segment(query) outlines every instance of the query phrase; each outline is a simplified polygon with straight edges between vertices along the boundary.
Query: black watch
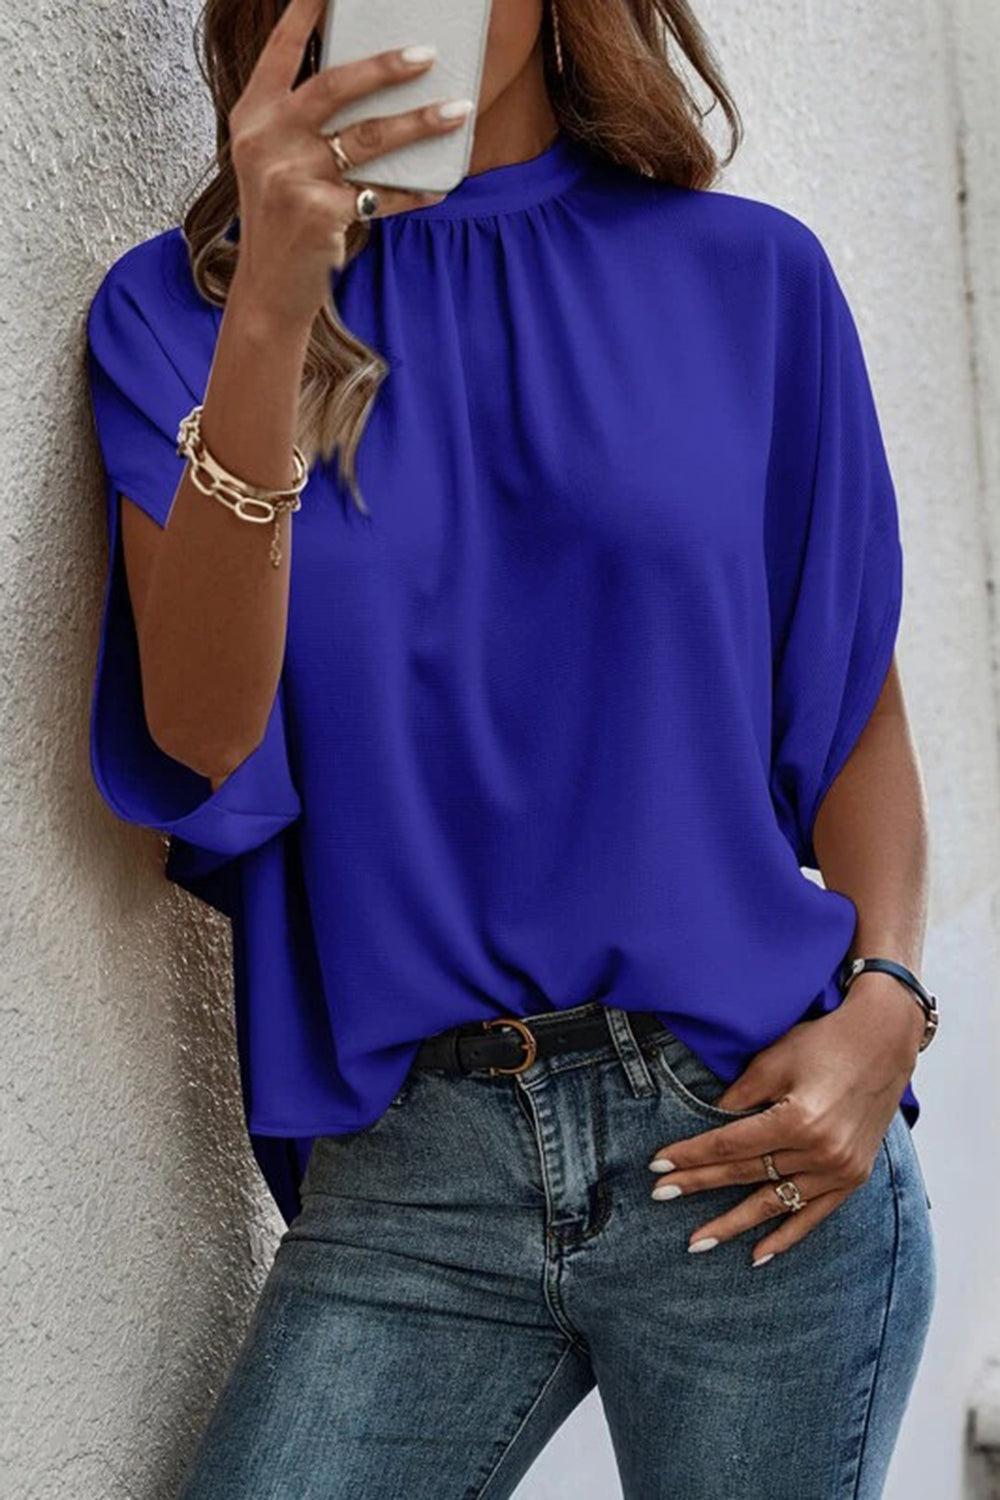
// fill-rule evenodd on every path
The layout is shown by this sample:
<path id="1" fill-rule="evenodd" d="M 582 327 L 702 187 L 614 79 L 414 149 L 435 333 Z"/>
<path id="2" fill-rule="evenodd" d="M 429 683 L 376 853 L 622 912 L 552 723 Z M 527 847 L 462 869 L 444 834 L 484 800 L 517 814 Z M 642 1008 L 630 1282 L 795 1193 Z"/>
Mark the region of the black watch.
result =
<path id="1" fill-rule="evenodd" d="M 898 979 L 910 990 L 925 1013 L 925 1031 L 917 1051 L 923 1051 L 930 1043 L 938 1029 L 939 1014 L 937 999 L 907 967 L 892 959 L 878 957 L 854 958 L 846 957 L 838 970 L 837 981 L 842 996 L 846 996 L 851 983 L 861 973 L 867 970 L 886 972 Z"/>

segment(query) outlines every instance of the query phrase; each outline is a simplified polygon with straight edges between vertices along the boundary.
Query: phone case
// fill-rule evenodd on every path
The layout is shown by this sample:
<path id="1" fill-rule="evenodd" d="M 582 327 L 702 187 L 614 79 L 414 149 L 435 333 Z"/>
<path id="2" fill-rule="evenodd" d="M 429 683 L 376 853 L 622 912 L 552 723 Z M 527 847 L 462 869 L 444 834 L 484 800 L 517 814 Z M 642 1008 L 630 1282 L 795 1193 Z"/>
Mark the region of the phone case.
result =
<path id="1" fill-rule="evenodd" d="M 478 100 L 492 0 L 336 0 L 328 0 L 321 50 L 321 67 L 348 62 L 389 49 L 416 43 L 436 45 L 437 55 L 431 65 L 415 78 L 374 90 L 342 106 L 320 128 L 327 135 L 358 120 L 400 113 L 433 101 L 464 97 Z M 448 192 L 467 174 L 475 124 L 475 109 L 461 125 L 440 136 L 425 137 L 383 153 L 343 173 L 348 180 L 418 191 Z"/>

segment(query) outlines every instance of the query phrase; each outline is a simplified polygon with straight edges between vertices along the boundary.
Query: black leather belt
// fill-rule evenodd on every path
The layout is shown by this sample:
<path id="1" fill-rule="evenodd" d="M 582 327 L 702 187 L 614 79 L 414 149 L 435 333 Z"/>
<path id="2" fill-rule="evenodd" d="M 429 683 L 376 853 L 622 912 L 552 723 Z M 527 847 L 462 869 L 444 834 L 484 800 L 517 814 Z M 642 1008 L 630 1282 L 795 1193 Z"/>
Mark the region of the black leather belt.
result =
<path id="1" fill-rule="evenodd" d="M 479 1023 L 461 1024 L 422 1040 L 414 1059 L 413 1067 L 428 1067 L 463 1073 L 484 1069 L 493 1074 L 522 1072 L 537 1059 L 569 1050 L 598 1047 L 612 1040 L 602 1005 L 573 1015 L 565 1015 L 555 1011 L 528 1018 L 502 1016 Z M 630 1025 L 637 1039 L 665 1033 L 665 1027 L 652 1012 L 628 1011 Z"/>

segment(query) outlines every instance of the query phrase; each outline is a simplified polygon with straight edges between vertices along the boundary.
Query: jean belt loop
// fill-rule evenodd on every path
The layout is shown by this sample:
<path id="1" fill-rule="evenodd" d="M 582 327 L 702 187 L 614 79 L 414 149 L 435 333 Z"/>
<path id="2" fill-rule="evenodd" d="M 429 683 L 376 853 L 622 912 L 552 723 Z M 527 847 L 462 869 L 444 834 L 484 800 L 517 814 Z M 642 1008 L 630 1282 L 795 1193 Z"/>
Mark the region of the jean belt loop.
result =
<path id="1" fill-rule="evenodd" d="M 634 1097 L 648 1096 L 656 1092 L 656 1086 L 634 1032 L 627 1011 L 617 1006 L 607 1005 L 605 1009 L 607 1024 L 615 1050 Z"/>

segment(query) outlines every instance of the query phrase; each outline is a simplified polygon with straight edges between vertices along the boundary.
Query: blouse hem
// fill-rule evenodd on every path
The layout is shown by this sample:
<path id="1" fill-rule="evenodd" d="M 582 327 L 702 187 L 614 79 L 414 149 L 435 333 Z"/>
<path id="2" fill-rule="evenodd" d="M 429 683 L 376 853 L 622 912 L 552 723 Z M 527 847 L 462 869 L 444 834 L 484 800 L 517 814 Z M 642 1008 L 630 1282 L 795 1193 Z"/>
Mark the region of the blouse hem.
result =
<path id="1" fill-rule="evenodd" d="M 381 1112 L 368 1121 L 359 1122 L 315 1125 L 297 1124 L 280 1125 L 276 1124 L 259 1125 L 255 1123 L 248 1123 L 248 1133 L 270 1137 L 302 1137 L 348 1133 L 364 1130 L 377 1122 L 381 1117 Z M 386 1109 L 390 1107 L 387 1102 Z"/>

